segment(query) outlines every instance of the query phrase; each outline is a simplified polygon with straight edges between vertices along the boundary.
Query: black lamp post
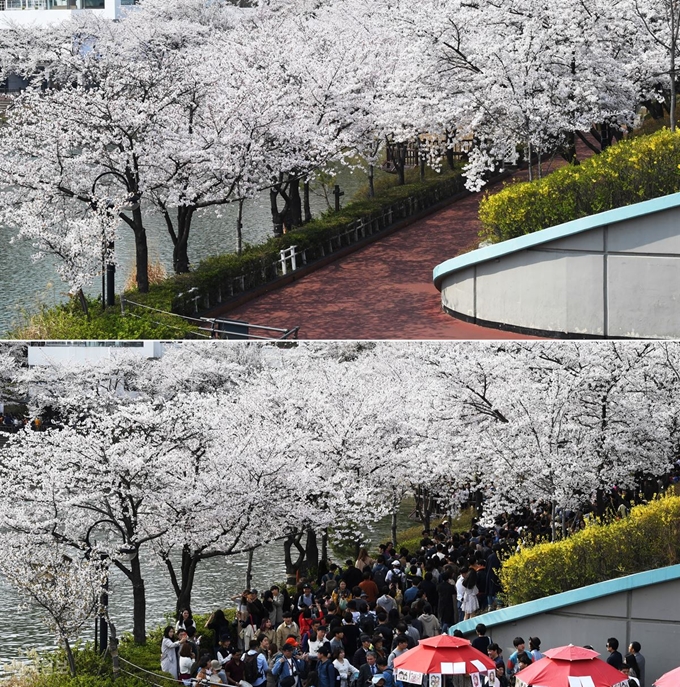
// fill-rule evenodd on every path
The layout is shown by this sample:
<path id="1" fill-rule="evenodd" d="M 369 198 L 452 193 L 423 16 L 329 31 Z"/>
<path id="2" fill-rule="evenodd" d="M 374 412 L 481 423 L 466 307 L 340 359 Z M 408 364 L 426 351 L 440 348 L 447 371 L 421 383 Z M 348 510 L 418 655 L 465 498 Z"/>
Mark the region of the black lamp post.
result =
<path id="1" fill-rule="evenodd" d="M 107 524 L 116 525 L 112 521 L 106 520 L 100 520 L 92 524 L 86 534 L 85 540 L 88 547 L 87 551 L 85 555 L 89 558 L 94 554 L 98 556 L 102 561 L 106 561 L 106 572 L 100 595 L 99 612 L 95 621 L 95 650 L 102 654 L 108 649 L 109 623 L 108 613 L 109 595 L 109 577 L 108 573 L 110 558 L 109 554 L 96 549 L 90 539 L 92 532 L 98 525 Z M 120 559 L 127 562 L 132 561 L 137 555 L 137 548 L 132 545 L 123 544 L 119 546 L 117 552 Z"/>
<path id="2" fill-rule="evenodd" d="M 107 250 L 112 254 L 114 250 L 114 242 L 110 241 L 104 246 L 104 237 L 102 237 L 102 303 L 104 307 L 115 305 L 115 263 L 110 259 L 106 261 Z M 127 204 L 120 209 L 131 211 L 137 209 L 139 206 L 141 194 L 133 192 L 125 175 L 115 171 L 106 171 L 97 176 L 93 182 L 91 194 L 93 199 L 91 204 L 95 210 L 97 206 L 97 202 L 94 198 L 96 190 L 96 186 L 100 179 L 108 175 L 112 175 L 121 180 L 129 194 Z M 107 212 L 114 206 L 110 200 L 107 203 Z"/>

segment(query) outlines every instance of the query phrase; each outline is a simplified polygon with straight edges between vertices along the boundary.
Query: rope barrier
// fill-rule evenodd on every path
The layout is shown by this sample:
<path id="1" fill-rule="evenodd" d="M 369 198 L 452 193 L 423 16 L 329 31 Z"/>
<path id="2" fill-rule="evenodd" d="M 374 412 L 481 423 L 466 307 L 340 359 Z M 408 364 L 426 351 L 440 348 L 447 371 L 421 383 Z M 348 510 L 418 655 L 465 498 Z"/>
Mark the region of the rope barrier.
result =
<path id="1" fill-rule="evenodd" d="M 246 339 L 268 341 L 286 339 L 291 335 L 296 339 L 299 328 L 286 329 L 229 320 L 221 320 L 217 318 L 197 318 L 166 311 L 126 299 L 121 296 L 121 307 L 123 314 L 142 319 L 142 317 L 124 309 L 125 303 L 163 314 L 173 316 L 198 325 L 196 335 L 209 339 L 221 333 L 228 333 L 215 326 L 221 324 L 243 326 L 253 329 L 258 329 L 282 334 L 281 338 L 263 335 L 249 334 L 242 336 Z M 156 325 L 169 327 L 178 330 L 182 330 L 178 326 L 156 321 L 151 322 Z M 201 325 L 212 324 L 210 329 Z M 205 335 L 201 332 L 211 332 Z"/>
<path id="2" fill-rule="evenodd" d="M 129 661 L 121 656 L 119 656 L 119 660 L 131 666 L 136 670 L 150 675 L 157 680 L 165 680 L 165 683 L 155 682 L 144 677 L 138 675 L 122 668 L 119 670 L 121 672 L 141 680 L 155 687 L 167 687 L 167 682 L 182 682 L 170 677 L 166 678 L 163 676 L 143 668 Z M 191 678 L 191 683 L 193 687 L 210 684 L 207 680 L 200 681 L 195 678 Z"/>

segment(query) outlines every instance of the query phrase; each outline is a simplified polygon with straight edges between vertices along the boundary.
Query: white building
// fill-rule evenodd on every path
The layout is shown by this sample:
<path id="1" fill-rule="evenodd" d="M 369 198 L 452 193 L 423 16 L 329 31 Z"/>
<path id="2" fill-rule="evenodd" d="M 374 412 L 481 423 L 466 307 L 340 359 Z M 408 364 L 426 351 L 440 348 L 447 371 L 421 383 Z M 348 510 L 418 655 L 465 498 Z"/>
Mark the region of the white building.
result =
<path id="1" fill-rule="evenodd" d="M 5 28 L 9 25 L 45 25 L 62 21 L 76 13 L 85 12 L 94 12 L 113 19 L 119 18 L 126 7 L 136 4 L 136 0 L 0 0 L 0 29 Z"/>
<path id="2" fill-rule="evenodd" d="M 49 341 L 29 342 L 27 348 L 29 366 L 92 362 L 96 362 L 114 356 L 116 352 L 123 351 L 138 355 L 142 358 L 161 358 L 167 348 L 182 345 L 179 341 L 138 340 L 122 341 L 103 341 L 91 340 L 65 341 L 51 340 Z"/>

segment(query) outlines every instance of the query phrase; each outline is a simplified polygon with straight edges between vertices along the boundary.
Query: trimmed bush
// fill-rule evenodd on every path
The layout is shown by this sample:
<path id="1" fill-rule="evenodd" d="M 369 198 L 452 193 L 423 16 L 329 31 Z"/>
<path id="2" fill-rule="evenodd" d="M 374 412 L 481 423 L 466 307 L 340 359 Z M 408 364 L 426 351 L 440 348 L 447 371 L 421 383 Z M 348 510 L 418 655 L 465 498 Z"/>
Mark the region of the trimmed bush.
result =
<path id="1" fill-rule="evenodd" d="M 672 133 L 665 128 L 653 134 L 626 139 L 579 164 L 559 169 L 540 180 L 510 184 L 494 195 L 487 193 L 480 203 L 479 216 L 483 226 L 479 237 L 485 241 L 497 242 L 530 233 L 575 219 L 680 191 L 680 133 Z"/>
<path id="2" fill-rule="evenodd" d="M 680 496 L 665 496 L 643 506 L 633 507 L 628 517 L 608 524 L 593 523 L 567 539 L 553 543 L 542 543 L 524 548 L 503 561 L 500 576 L 506 602 L 512 605 L 526 602 L 595 583 L 643 571 L 677 564 L 680 560 Z"/>

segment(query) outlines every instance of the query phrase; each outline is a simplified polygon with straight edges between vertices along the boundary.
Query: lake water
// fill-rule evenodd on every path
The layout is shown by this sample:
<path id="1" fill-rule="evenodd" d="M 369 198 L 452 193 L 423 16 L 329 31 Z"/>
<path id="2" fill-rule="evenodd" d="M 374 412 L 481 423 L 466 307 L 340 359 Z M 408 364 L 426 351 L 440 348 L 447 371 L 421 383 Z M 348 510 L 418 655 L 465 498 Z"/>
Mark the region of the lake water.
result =
<path id="1" fill-rule="evenodd" d="M 41 304 L 51 306 L 66 300 L 68 289 L 58 276 L 51 258 L 34 263 L 31 257 L 35 250 L 28 242 L 10 242 L 13 232 L 0 225 L 0 338 L 9 331 L 13 323 L 21 321 L 21 312 L 35 312 Z M 230 204 L 220 210 L 222 216 L 218 218 L 209 210 L 195 216 L 189 241 L 189 258 L 196 266 L 202 259 L 214 255 L 237 251 L 236 223 L 239 205 Z M 244 204 L 243 241 L 252 245 L 263 242 L 273 234 L 268 192 L 260 195 Z M 169 274 L 172 270 L 172 243 L 161 216 L 148 216 L 146 220 L 150 263 L 160 262 Z M 125 226 L 121 226 L 116 246 L 117 272 L 116 291 L 120 293 L 133 271 L 134 261 L 134 241 L 132 231 Z M 345 195 L 342 199 L 343 205 L 360 189 L 368 184 L 366 174 L 360 171 L 353 172 L 345 167 L 338 169 L 334 183 L 338 183 Z M 313 215 L 317 216 L 328 208 L 321 186 L 316 185 L 309 197 Z M 101 293 L 101 280 L 97 278 L 88 291 L 95 296 Z M 376 177 L 382 172 L 376 169 Z M 330 196 L 331 203 L 335 200 Z"/>
<path id="2" fill-rule="evenodd" d="M 0 677 L 8 675 L 10 661 L 20 659 L 29 649 L 48 650 L 54 648 L 55 640 L 48 630 L 38 610 L 32 607 L 22 608 L 22 602 L 14 590 L 0 577 L 0 617 L 5 618 L 0 645 Z M 219 607 L 232 608 L 236 606 L 230 599 L 245 588 L 247 560 L 246 554 L 232 557 L 210 559 L 198 565 L 192 596 L 192 609 L 196 614 L 209 613 Z M 142 558 L 147 600 L 147 629 L 164 622 L 166 615 L 174 610 L 175 599 L 165 566 L 149 565 L 149 554 Z M 254 552 L 252 585 L 259 590 L 267 589 L 273 582 L 285 582 L 285 562 L 282 542 L 275 542 Z M 109 612 L 119 635 L 132 630 L 132 595 L 128 579 L 114 569 L 110 575 Z M 388 517 L 366 528 L 366 539 L 371 541 L 370 549 L 377 549 L 378 544 L 389 539 L 391 519 Z M 398 526 L 401 531 L 416 524 L 409 518 L 414 501 L 406 500 L 399 511 Z M 81 638 L 87 641 L 94 641 L 94 618 Z M 342 562 L 337 556 L 333 559 Z"/>

